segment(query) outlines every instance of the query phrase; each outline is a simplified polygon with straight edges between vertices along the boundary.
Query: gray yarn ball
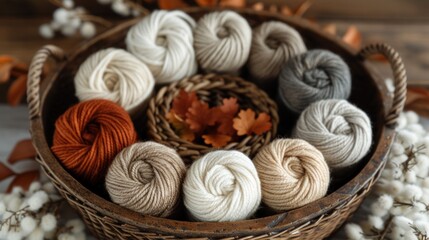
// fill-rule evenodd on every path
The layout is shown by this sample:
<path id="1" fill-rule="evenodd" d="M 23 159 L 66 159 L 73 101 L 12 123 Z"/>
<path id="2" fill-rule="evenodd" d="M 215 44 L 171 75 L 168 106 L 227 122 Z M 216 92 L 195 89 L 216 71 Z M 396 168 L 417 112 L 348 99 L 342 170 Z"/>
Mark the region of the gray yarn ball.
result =
<path id="1" fill-rule="evenodd" d="M 292 133 L 293 137 L 305 140 L 321 151 L 329 167 L 334 170 L 343 168 L 354 164 L 364 157 L 370 148 L 372 141 L 372 132 L 371 123 L 366 113 L 345 100 L 331 99 L 316 102 L 312 104 L 302 112 Z"/>
<path id="2" fill-rule="evenodd" d="M 337 55 L 329 51 L 325 50 L 316 49 L 297 56 L 289 61 L 283 68 L 279 76 L 279 98 L 284 105 L 289 109 L 297 113 L 301 112 L 312 103 L 324 99 L 347 99 L 351 91 L 351 76 L 350 71 L 346 63 Z"/>

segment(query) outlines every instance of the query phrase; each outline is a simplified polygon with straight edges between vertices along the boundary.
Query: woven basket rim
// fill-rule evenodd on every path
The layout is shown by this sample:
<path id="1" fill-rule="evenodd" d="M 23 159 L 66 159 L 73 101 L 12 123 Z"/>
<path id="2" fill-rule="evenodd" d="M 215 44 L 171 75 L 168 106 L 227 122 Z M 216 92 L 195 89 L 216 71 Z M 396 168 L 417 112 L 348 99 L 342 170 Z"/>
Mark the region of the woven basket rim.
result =
<path id="1" fill-rule="evenodd" d="M 350 199 L 362 189 L 364 185 L 373 179 L 377 171 L 381 168 L 395 135 L 394 130 L 385 126 L 382 127 L 379 139 L 373 139 L 376 144 L 374 153 L 368 162 L 354 178 L 335 191 L 321 199 L 300 208 L 266 217 L 234 222 L 192 222 L 175 220 L 142 215 L 138 213 L 119 206 L 93 193 L 87 189 L 71 176 L 60 164 L 50 150 L 44 132 L 43 117 L 31 119 L 31 129 L 34 144 L 38 153 L 47 167 L 53 172 L 55 178 L 61 183 L 63 188 L 102 214 L 116 218 L 125 223 L 136 225 L 154 232 L 187 236 L 204 236 L 208 235 L 229 236 L 246 234 L 254 235 L 283 230 L 310 221 L 331 211 Z M 293 17 L 282 16 L 267 12 L 258 12 L 248 9 L 233 9 L 241 14 L 255 14 L 268 17 L 274 17 L 278 20 L 305 28 L 337 45 L 353 57 L 358 52 L 340 41 L 333 36 L 327 35 L 310 23 Z M 139 19 L 132 19 L 113 28 L 99 35 L 71 52 L 69 59 L 73 59 L 81 52 L 87 49 L 108 35 L 117 33 L 139 21 Z M 47 85 L 41 99 L 43 108 L 47 94 L 53 83 L 69 61 L 68 60 L 59 65 L 58 70 L 47 79 Z M 203 11 L 225 10 L 218 8 L 187 8 L 182 10 L 188 13 L 193 13 Z M 375 77 L 371 74 L 378 87 L 383 96 L 387 90 L 381 79 Z M 305 218 L 301 218 L 302 213 L 308 213 Z M 363 172 L 371 174 L 363 176 Z M 315 206 L 318 211 L 313 211 Z M 386 109 L 380 109 L 384 113 Z"/>

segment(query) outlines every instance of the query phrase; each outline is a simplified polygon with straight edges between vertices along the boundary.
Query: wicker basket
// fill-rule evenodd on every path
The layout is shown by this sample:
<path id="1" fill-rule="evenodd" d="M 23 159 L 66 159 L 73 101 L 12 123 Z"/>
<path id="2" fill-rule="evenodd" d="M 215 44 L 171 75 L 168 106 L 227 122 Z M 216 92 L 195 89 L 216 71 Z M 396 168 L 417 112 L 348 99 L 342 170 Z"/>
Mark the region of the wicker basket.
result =
<path id="1" fill-rule="evenodd" d="M 92 53 L 100 49 L 113 46 L 124 47 L 124 37 L 128 28 L 139 20 L 132 20 L 116 27 L 98 36 L 72 52 L 66 59 L 62 50 L 53 46 L 46 46 L 35 54 L 30 69 L 27 94 L 33 141 L 38 153 L 38 160 L 52 181 L 71 206 L 78 211 L 93 234 L 102 239 L 175 239 L 180 238 L 211 239 L 215 238 L 242 239 L 278 238 L 287 239 L 321 239 L 328 236 L 344 222 L 349 215 L 355 211 L 379 175 L 385 163 L 385 159 L 395 135 L 394 127 L 404 104 L 406 89 L 406 79 L 404 67 L 398 54 L 390 47 L 384 44 L 370 45 L 358 53 L 345 45 L 336 38 L 327 35 L 304 21 L 274 14 L 249 10 L 237 10 L 253 27 L 264 21 L 275 20 L 285 22 L 294 27 L 300 32 L 308 48 L 325 48 L 339 54 L 348 64 L 352 72 L 353 80 L 351 101 L 366 112 L 370 117 L 373 127 L 373 144 L 369 153 L 351 173 L 342 185 L 333 185 L 327 196 L 303 207 L 283 213 L 274 214 L 267 211 L 259 211 L 256 219 L 233 222 L 193 222 L 145 216 L 119 206 L 93 193 L 84 187 L 63 168 L 50 150 L 54 128 L 54 121 L 69 107 L 78 101 L 74 95 L 73 78 L 78 66 Z M 383 54 L 389 60 L 394 74 L 395 90 L 393 97 L 388 95 L 384 82 L 370 73 L 363 58 L 376 53 Z M 41 73 L 44 63 L 50 56 L 61 62 L 57 70 L 40 85 Z M 212 9 L 193 8 L 184 10 L 197 19 Z"/>
<path id="2" fill-rule="evenodd" d="M 252 158 L 261 147 L 269 143 L 276 134 L 279 120 L 277 109 L 277 105 L 268 97 L 266 93 L 258 88 L 253 84 L 238 77 L 212 74 L 206 75 L 197 75 L 180 81 L 160 89 L 155 97 L 151 100 L 147 111 L 148 125 L 148 134 L 150 138 L 158 142 L 176 149 L 179 154 L 185 161 L 189 163 L 187 160 L 194 160 L 207 153 L 215 149 L 205 145 L 189 142 L 180 138 L 171 127 L 171 125 L 166 118 L 166 115 L 169 110 L 175 96 L 179 93 L 180 89 L 184 89 L 187 91 L 195 91 L 200 99 L 210 103 L 210 105 L 215 106 L 220 105 L 223 98 L 230 97 L 236 97 L 242 108 L 250 108 L 254 110 L 258 113 L 263 112 L 268 113 L 271 117 L 272 127 L 270 131 L 261 135 L 248 136 L 242 139 L 238 142 L 232 142 L 221 148 L 239 150 Z"/>

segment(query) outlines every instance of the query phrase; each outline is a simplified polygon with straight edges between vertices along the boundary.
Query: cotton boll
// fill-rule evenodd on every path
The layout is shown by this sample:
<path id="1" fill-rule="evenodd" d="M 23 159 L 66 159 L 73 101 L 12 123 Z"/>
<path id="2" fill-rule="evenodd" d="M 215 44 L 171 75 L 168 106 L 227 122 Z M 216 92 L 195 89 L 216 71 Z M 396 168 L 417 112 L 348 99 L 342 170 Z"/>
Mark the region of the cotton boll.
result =
<path id="1" fill-rule="evenodd" d="M 64 25 L 61 29 L 61 32 L 63 35 L 68 37 L 73 35 L 75 34 L 77 30 L 78 29 L 71 25 L 66 24 L 68 25 Z"/>
<path id="2" fill-rule="evenodd" d="M 382 217 L 372 215 L 368 217 L 368 221 L 372 227 L 377 228 L 375 229 L 382 230 L 384 227 L 384 221 L 380 218 Z"/>
<path id="3" fill-rule="evenodd" d="M 19 197 L 15 195 L 12 195 L 12 198 L 10 200 L 7 205 L 7 209 L 10 211 L 16 212 L 16 211 L 20 210 L 21 205 L 22 201 L 22 198 Z"/>
<path id="4" fill-rule="evenodd" d="M 67 24 L 68 25 L 73 28 L 76 29 L 80 27 L 82 22 L 81 23 L 81 19 L 79 17 L 75 16 L 71 18 L 70 19 Z"/>
<path id="5" fill-rule="evenodd" d="M 384 194 L 378 198 L 377 199 L 377 200 L 372 203 L 370 208 L 373 215 L 374 214 L 375 216 L 384 217 L 388 212 L 388 211 L 393 205 L 394 200 L 393 199 L 390 195 Z"/>
<path id="6" fill-rule="evenodd" d="M 90 22 L 85 22 L 81 25 L 80 30 L 80 34 L 85 38 L 89 38 L 93 37 L 96 33 L 96 28 L 94 24 Z"/>
<path id="7" fill-rule="evenodd" d="M 41 189 L 42 186 L 40 182 L 36 181 L 34 182 L 32 182 L 29 187 L 28 192 L 33 193 Z"/>
<path id="8" fill-rule="evenodd" d="M 399 179 L 403 176 L 403 172 L 402 169 L 398 168 L 400 167 L 396 167 L 392 169 L 392 175 L 393 179 Z"/>
<path id="9" fill-rule="evenodd" d="M 44 233 L 42 229 L 38 227 L 34 229 L 27 237 L 28 240 L 44 240 Z"/>
<path id="10" fill-rule="evenodd" d="M 414 202 L 413 204 L 414 206 L 412 208 L 413 212 L 414 213 L 410 215 L 414 215 L 415 213 L 424 212 L 426 211 L 426 207 L 425 204 L 424 204 L 421 202 Z"/>
<path id="11" fill-rule="evenodd" d="M 42 189 L 43 190 L 47 193 L 52 194 L 52 193 L 56 193 L 57 192 L 55 188 L 55 187 L 52 182 L 47 182 L 43 184 Z"/>
<path id="12" fill-rule="evenodd" d="M 403 129 L 398 132 L 397 137 L 400 143 L 405 147 L 411 146 L 417 142 L 418 138 L 418 136 L 412 132 L 408 130 L 404 129 Z"/>
<path id="13" fill-rule="evenodd" d="M 40 225 L 43 231 L 48 232 L 54 230 L 57 226 L 57 220 L 55 216 L 53 214 L 49 213 L 45 215 L 41 218 L 41 223 Z"/>
<path id="14" fill-rule="evenodd" d="M 424 221 L 418 220 L 420 221 L 416 221 L 415 220 L 414 225 L 421 233 L 425 234 L 429 233 L 429 222 L 425 221 Z"/>
<path id="15" fill-rule="evenodd" d="M 6 221 L 1 227 L 0 225 L 0 239 L 4 239 L 6 238 L 9 231 L 9 225 Z"/>
<path id="16" fill-rule="evenodd" d="M 417 177 L 415 172 L 413 171 L 407 171 L 405 175 L 405 181 L 409 183 L 413 184 L 417 181 Z"/>
<path id="17" fill-rule="evenodd" d="M 406 184 L 404 187 L 403 191 L 401 192 L 401 196 L 403 199 L 416 200 L 420 200 L 421 196 L 422 198 L 423 193 L 421 188 L 415 185 L 410 184 Z"/>
<path id="18" fill-rule="evenodd" d="M 54 21 L 55 21 L 62 25 L 67 24 L 71 15 L 71 12 L 63 8 L 59 8 L 54 11 L 53 16 Z"/>
<path id="19" fill-rule="evenodd" d="M 23 218 L 20 223 L 21 228 L 24 234 L 26 235 L 30 233 L 36 228 L 37 224 L 36 220 L 32 217 L 31 216 L 27 216 Z"/>
<path id="20" fill-rule="evenodd" d="M 423 194 L 422 198 L 419 200 L 426 204 L 429 204 L 429 189 L 427 188 L 422 188 Z"/>
<path id="21" fill-rule="evenodd" d="M 405 236 L 406 231 L 403 229 L 397 226 L 394 226 L 390 229 L 392 229 L 389 235 L 390 237 L 390 239 L 403 239 L 404 234 Z"/>
<path id="22" fill-rule="evenodd" d="M 58 240 L 76 240 L 76 238 L 72 235 L 68 233 L 61 233 L 60 235 L 59 233 Z"/>
<path id="23" fill-rule="evenodd" d="M 426 132 L 422 125 L 417 123 L 413 123 L 415 124 L 411 124 L 406 127 L 406 129 L 412 132 L 417 135 L 417 136 L 422 137 L 425 133 Z"/>
<path id="24" fill-rule="evenodd" d="M 394 142 L 392 145 L 391 149 L 391 153 L 392 153 L 396 156 L 402 155 L 404 152 L 404 148 L 401 143 Z"/>
<path id="25" fill-rule="evenodd" d="M 390 182 L 386 188 L 390 194 L 395 196 L 402 192 L 404 188 L 404 184 L 400 181 L 398 180 L 394 180 Z"/>
<path id="26" fill-rule="evenodd" d="M 112 5 L 112 10 L 118 14 L 124 16 L 129 16 L 131 12 L 130 13 L 130 8 L 121 0 L 115 0 Z"/>
<path id="27" fill-rule="evenodd" d="M 74 7 L 74 3 L 73 0 L 63 0 L 63 5 L 64 7 L 69 9 Z"/>
<path id="28" fill-rule="evenodd" d="M 4 202 L 0 202 L 0 215 L 4 214 L 5 213 L 7 208 Z"/>
<path id="29" fill-rule="evenodd" d="M 24 193 L 24 191 L 22 187 L 16 186 L 12 188 L 11 194 L 18 196 L 23 195 Z"/>
<path id="30" fill-rule="evenodd" d="M 362 236 L 363 231 L 361 227 L 358 225 L 353 223 L 349 223 L 345 226 L 345 230 L 347 237 L 351 240 L 362 240 L 363 238 L 363 234 Z"/>
<path id="31" fill-rule="evenodd" d="M 383 170 L 381 174 L 381 178 L 383 179 L 390 180 L 394 180 L 393 174 L 393 170 L 391 169 L 389 169 L 387 168 Z M 396 167 L 394 166 L 389 165 L 390 168 Z"/>
<path id="32" fill-rule="evenodd" d="M 429 178 L 425 178 L 422 183 L 422 187 L 427 188 L 429 188 Z"/>
<path id="33" fill-rule="evenodd" d="M 9 231 L 6 238 L 8 240 L 19 240 L 23 239 L 23 236 L 21 232 L 13 231 Z"/>
<path id="34" fill-rule="evenodd" d="M 85 228 L 85 226 L 81 219 L 73 219 L 71 220 L 70 220 L 66 223 L 66 227 L 70 227 L 72 228 L 71 231 L 72 233 L 76 233 L 83 232 Z"/>
<path id="35" fill-rule="evenodd" d="M 39 34 L 44 38 L 49 39 L 53 38 L 55 34 L 53 29 L 52 28 L 49 24 L 42 24 L 39 28 Z"/>
<path id="36" fill-rule="evenodd" d="M 408 158 L 405 154 L 401 154 L 401 155 L 396 156 L 390 159 L 389 162 L 393 162 L 397 165 L 395 166 L 398 166 L 407 160 Z"/>
<path id="37" fill-rule="evenodd" d="M 397 226 L 406 231 L 410 229 L 410 227 L 413 223 L 414 222 L 410 219 L 404 216 L 395 216 L 393 219 L 393 223 Z"/>
<path id="38" fill-rule="evenodd" d="M 78 233 L 74 234 L 75 239 L 78 240 L 86 240 L 86 234 L 83 232 Z"/>
<path id="39" fill-rule="evenodd" d="M 419 117 L 416 112 L 410 111 L 408 111 L 404 113 L 405 116 L 407 120 L 407 124 L 415 124 L 419 122 Z"/>
<path id="40" fill-rule="evenodd" d="M 389 212 L 390 212 L 391 215 L 396 216 L 400 216 L 405 215 L 411 212 L 411 207 L 407 206 L 397 206 L 392 208 L 391 208 Z"/>
<path id="41" fill-rule="evenodd" d="M 429 219 L 428 220 L 428 215 L 424 212 L 417 212 L 411 215 L 413 216 L 410 216 L 411 220 L 415 221 L 413 222 L 415 223 L 417 221 L 422 221 L 427 222 Z"/>
<path id="42" fill-rule="evenodd" d="M 40 190 L 40 191 L 35 192 L 28 200 L 29 208 L 29 210 L 34 211 L 38 211 L 47 201 L 48 203 L 49 198 L 46 192 Z"/>
<path id="43" fill-rule="evenodd" d="M 399 130 L 404 128 L 407 124 L 407 119 L 403 113 L 401 113 L 397 120 L 397 126 L 396 130 Z"/>
<path id="44" fill-rule="evenodd" d="M 415 235 L 413 230 L 409 230 L 405 232 L 403 238 L 405 240 L 419 240 L 417 236 Z"/>
<path id="45" fill-rule="evenodd" d="M 416 157 L 417 165 L 417 175 L 420 177 L 427 177 L 429 173 L 429 157 L 428 157 L 425 155 L 421 154 Z"/>

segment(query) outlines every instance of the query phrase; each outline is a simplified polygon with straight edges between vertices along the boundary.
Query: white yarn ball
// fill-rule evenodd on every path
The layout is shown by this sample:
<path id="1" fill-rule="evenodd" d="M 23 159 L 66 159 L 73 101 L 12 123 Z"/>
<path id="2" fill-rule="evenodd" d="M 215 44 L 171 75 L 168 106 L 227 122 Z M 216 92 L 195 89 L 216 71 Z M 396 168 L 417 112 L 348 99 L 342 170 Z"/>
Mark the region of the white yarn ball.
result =
<path id="1" fill-rule="evenodd" d="M 149 67 L 155 78 L 157 83 L 168 83 L 179 80 L 185 77 L 193 75 L 197 70 L 197 64 L 195 58 L 195 54 L 193 46 L 193 29 L 195 26 L 195 21 L 188 15 L 181 11 L 168 11 L 160 10 L 154 12 L 146 17 L 130 29 L 127 35 L 126 40 L 127 49 Z"/>
<path id="2" fill-rule="evenodd" d="M 261 186 L 256 169 L 251 160 L 241 152 L 233 150 L 228 151 L 224 150 L 217 150 L 209 153 L 193 163 L 189 169 L 183 185 L 184 199 L 184 204 L 192 216 L 197 219 L 203 221 L 235 221 L 249 218 L 257 209 L 261 201 Z"/>
<path id="3" fill-rule="evenodd" d="M 151 73 L 145 64 L 141 62 L 131 54 L 122 49 L 108 48 L 94 53 L 81 64 L 74 80 L 76 91 L 76 96 L 82 101 L 93 99 L 105 99 L 113 101 L 121 106 L 130 113 L 132 113 L 145 103 L 150 96 L 154 88 L 154 80 Z"/>
<path id="4" fill-rule="evenodd" d="M 305 140 L 317 148 L 323 154 L 328 165 L 335 170 L 355 164 L 365 156 L 371 146 L 372 138 L 372 132 L 370 120 L 366 114 L 361 110 L 345 100 L 331 99 L 316 102 L 312 104 L 302 112 L 296 125 L 293 133 L 294 137 Z"/>
<path id="5" fill-rule="evenodd" d="M 204 15 L 198 22 L 194 32 L 194 36 L 195 40 L 194 45 L 199 66 L 206 71 L 223 72 L 237 72 L 246 62 L 249 55 L 251 44 L 252 31 L 246 20 L 238 14 L 232 11 L 222 11 L 220 12 L 214 12 Z"/>

